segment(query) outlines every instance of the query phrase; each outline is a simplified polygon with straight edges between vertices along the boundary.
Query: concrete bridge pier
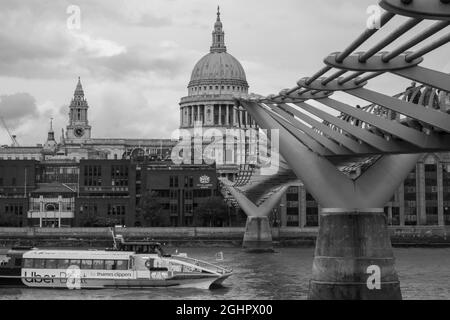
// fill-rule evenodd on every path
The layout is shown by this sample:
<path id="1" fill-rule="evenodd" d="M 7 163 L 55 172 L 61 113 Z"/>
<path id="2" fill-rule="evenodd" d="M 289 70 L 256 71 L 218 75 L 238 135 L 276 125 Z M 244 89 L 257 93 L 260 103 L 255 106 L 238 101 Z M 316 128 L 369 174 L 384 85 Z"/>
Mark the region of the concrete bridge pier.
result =
<path id="1" fill-rule="evenodd" d="M 251 252 L 273 252 L 272 233 L 268 216 L 248 216 L 246 224 L 246 228 L 243 240 L 243 248 Z"/>
<path id="2" fill-rule="evenodd" d="M 315 300 L 402 300 L 399 280 L 395 268 L 395 261 L 387 225 L 387 219 L 382 209 L 347 210 L 343 209 L 323 209 L 321 213 L 321 225 L 316 243 L 315 256 L 313 264 L 313 276 L 310 282 L 309 299 Z"/>
<path id="3" fill-rule="evenodd" d="M 270 213 L 280 201 L 282 196 L 287 190 L 290 184 L 286 184 L 280 187 L 276 190 L 261 204 L 257 206 L 238 189 L 232 185 L 230 181 L 223 179 L 221 180 L 236 200 L 242 210 L 246 213 L 247 217 L 246 227 L 243 242 L 243 247 L 246 251 L 258 253 L 261 252 L 273 252 L 272 233 L 269 218 Z"/>

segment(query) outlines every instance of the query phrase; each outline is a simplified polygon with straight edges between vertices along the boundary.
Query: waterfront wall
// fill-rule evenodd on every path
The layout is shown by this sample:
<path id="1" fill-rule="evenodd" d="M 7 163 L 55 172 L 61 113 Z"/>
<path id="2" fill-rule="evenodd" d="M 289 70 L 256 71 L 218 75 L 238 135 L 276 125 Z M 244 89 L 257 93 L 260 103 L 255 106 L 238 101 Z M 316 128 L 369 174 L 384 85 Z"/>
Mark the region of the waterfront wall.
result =
<path id="1" fill-rule="evenodd" d="M 150 239 L 168 241 L 219 241 L 238 242 L 242 241 L 245 229 L 243 228 L 117 228 L 116 233 L 122 235 L 127 239 Z M 109 228 L 0 228 L 0 240 L 13 240 L 17 239 L 32 240 L 43 240 L 48 239 L 53 241 L 57 239 L 86 241 L 96 240 L 107 241 L 111 241 L 111 233 Z M 432 227 L 418 226 L 416 227 L 390 227 L 391 239 L 394 244 L 435 243 L 446 243 L 450 244 L 450 227 Z M 311 228 L 282 227 L 284 228 L 273 228 L 272 231 L 274 241 L 297 241 L 298 244 L 310 244 L 314 245 L 318 229 Z"/>

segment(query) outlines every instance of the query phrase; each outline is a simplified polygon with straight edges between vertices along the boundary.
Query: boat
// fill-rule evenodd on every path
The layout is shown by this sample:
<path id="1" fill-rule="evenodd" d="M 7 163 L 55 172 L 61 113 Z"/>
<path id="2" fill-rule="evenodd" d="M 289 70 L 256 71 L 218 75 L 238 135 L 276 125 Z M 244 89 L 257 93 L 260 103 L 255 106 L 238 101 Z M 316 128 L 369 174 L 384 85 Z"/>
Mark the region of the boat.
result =
<path id="1" fill-rule="evenodd" d="M 98 289 L 114 288 L 123 289 L 141 289 L 157 287 L 166 287 L 211 289 L 221 286 L 224 280 L 232 275 L 233 270 L 190 257 L 185 254 L 177 254 L 173 255 L 165 254 L 160 243 L 150 241 L 132 242 L 126 242 L 119 236 L 114 238 L 114 248 L 102 250 L 54 250 L 20 247 L 12 248 L 7 252 L 5 260 L 0 263 L 0 287 L 22 287 L 33 288 Z"/>

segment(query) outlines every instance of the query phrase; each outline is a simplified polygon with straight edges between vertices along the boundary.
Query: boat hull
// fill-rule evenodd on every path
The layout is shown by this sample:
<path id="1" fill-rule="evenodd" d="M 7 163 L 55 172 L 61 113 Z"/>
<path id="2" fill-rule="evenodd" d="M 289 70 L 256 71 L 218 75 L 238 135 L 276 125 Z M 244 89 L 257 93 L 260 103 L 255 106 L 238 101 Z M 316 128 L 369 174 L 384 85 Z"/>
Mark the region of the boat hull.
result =
<path id="1" fill-rule="evenodd" d="M 119 289 L 141 289 L 163 287 L 191 288 L 202 289 L 212 289 L 221 286 L 222 282 L 232 274 L 219 276 L 215 275 L 176 275 L 171 278 L 158 280 L 159 279 L 92 279 L 84 278 L 80 279 L 54 278 L 30 277 L 23 277 L 17 274 L 0 275 L 0 288 L 4 287 L 25 288 L 54 289 L 70 289 L 74 290 L 89 289 L 106 289 L 110 288 Z"/>

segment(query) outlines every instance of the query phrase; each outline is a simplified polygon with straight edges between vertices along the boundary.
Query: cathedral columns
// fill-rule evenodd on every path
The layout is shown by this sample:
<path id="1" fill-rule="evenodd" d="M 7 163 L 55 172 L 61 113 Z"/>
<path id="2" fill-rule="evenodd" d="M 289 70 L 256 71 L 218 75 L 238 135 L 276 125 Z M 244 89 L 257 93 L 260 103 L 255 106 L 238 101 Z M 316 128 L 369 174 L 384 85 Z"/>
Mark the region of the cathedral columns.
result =
<path id="1" fill-rule="evenodd" d="M 180 110 L 180 122 L 182 127 L 185 125 L 184 120 L 184 107 L 181 107 Z"/>
<path id="2" fill-rule="evenodd" d="M 195 109 L 194 122 L 196 123 L 199 119 L 199 106 L 197 105 L 196 104 Z"/>
<path id="3" fill-rule="evenodd" d="M 227 127 L 230 125 L 229 120 L 229 106 L 227 105 L 225 105 L 226 109 L 226 123 L 225 123 Z"/>

